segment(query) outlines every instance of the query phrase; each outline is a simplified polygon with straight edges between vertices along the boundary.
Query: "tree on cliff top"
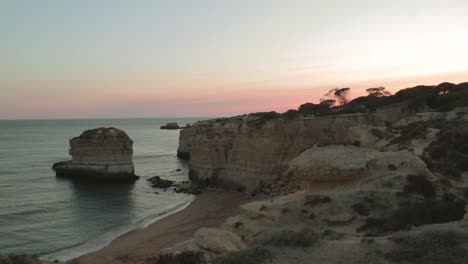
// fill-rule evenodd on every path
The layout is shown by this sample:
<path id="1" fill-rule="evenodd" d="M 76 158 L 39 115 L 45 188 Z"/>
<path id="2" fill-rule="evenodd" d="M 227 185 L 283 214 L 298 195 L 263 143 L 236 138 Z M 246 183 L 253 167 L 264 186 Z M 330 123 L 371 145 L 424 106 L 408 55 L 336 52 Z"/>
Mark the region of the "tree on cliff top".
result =
<path id="1" fill-rule="evenodd" d="M 370 88 L 366 89 L 366 93 L 367 92 L 369 96 L 380 97 L 389 96 L 393 95 L 389 92 L 385 90 L 387 89 L 384 87 L 377 87 L 375 88 Z"/>
<path id="2" fill-rule="evenodd" d="M 348 97 L 350 90 L 350 88 L 335 88 L 333 89 L 332 89 L 325 94 L 326 97 L 331 98 L 328 100 L 333 100 L 333 97 L 337 103 L 338 106 L 342 106 L 348 103 L 349 101 Z M 321 101 L 326 101 L 326 99 L 321 99 Z"/>

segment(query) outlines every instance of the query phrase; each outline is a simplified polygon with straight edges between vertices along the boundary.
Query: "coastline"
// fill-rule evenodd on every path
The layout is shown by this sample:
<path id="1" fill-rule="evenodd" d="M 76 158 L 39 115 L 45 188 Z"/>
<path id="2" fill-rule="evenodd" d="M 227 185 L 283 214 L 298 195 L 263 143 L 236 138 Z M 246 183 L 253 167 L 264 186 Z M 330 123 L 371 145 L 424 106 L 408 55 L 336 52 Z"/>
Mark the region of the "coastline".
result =
<path id="1" fill-rule="evenodd" d="M 206 191 L 199 195 L 189 204 L 173 213 L 156 218 L 152 223 L 130 231 L 120 236 L 113 240 L 106 246 L 96 251 L 85 254 L 75 259 L 81 264 L 129 263 L 142 262 L 146 259 L 152 257 L 157 256 L 162 249 L 169 247 L 177 243 L 191 238 L 195 231 L 202 227 L 211 227 L 221 225 L 227 218 L 238 214 L 240 210 L 239 206 L 246 201 L 244 194 L 237 192 L 227 192 L 219 190 Z"/>
<path id="2" fill-rule="evenodd" d="M 196 198 L 195 196 L 193 199 L 187 202 L 179 204 L 178 205 L 157 214 L 145 218 L 135 225 L 129 226 L 123 226 L 117 229 L 108 232 L 100 236 L 71 247 L 48 253 L 41 255 L 40 258 L 46 261 L 53 261 L 57 260 L 63 262 L 78 258 L 82 256 L 102 249 L 109 245 L 116 239 L 136 230 L 141 230 L 162 219 L 178 212 L 189 206 Z"/>

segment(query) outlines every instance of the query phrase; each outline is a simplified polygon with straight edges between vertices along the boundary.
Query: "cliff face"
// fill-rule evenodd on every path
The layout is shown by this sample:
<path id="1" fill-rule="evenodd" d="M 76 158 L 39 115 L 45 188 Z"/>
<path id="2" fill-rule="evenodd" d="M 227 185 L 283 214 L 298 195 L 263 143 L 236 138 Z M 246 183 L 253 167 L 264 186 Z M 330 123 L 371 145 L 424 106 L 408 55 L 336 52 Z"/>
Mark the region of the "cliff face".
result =
<path id="1" fill-rule="evenodd" d="M 133 142 L 124 131 L 114 128 L 98 128 L 96 129 L 88 130 L 84 132 L 78 137 L 72 138 L 70 141 L 70 149 L 69 153 L 72 157 L 72 164 L 88 164 L 92 165 L 105 164 L 111 165 L 118 164 L 132 164 L 133 147 Z"/>
<path id="2" fill-rule="evenodd" d="M 190 150 L 190 178 L 194 181 L 219 184 L 232 188 L 251 188 L 261 182 L 269 182 L 281 175 L 286 169 L 289 161 L 314 145 L 342 144 L 349 143 L 348 131 L 351 127 L 371 125 L 382 121 L 375 119 L 373 115 L 357 114 L 313 118 L 263 120 L 250 116 L 244 116 L 225 119 L 210 120 L 197 123 L 180 134 L 181 147 Z"/>
<path id="3" fill-rule="evenodd" d="M 69 154 L 73 157 L 70 161 L 55 163 L 53 168 L 56 172 L 57 176 L 64 176 L 76 178 L 85 178 L 95 180 L 103 180 L 107 181 L 120 180 L 128 180 L 135 179 L 132 157 L 133 153 L 133 142 L 124 131 L 114 128 L 98 128 L 85 131 L 78 137 L 70 139 L 70 147 Z"/>

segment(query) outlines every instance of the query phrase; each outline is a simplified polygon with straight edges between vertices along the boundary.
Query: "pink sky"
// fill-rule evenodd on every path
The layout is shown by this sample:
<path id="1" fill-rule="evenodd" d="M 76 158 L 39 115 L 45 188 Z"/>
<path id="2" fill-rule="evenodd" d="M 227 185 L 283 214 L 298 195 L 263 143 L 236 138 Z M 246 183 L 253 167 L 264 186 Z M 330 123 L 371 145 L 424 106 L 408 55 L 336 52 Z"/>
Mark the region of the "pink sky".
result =
<path id="1" fill-rule="evenodd" d="M 222 0 L 182 1 L 152 1 L 136 4 L 132 1 L 122 1 L 107 3 L 96 1 L 61 2 L 45 0 L 40 2 L 11 1 L 0 4 L 0 32 L 4 41 L 0 42 L 0 119 L 50 118 L 228 116 L 260 111 L 283 111 L 296 108 L 304 102 L 317 102 L 324 93 L 333 88 L 351 87 L 351 97 L 363 95 L 366 88 L 384 86 L 391 91 L 422 84 L 433 85 L 446 81 L 457 83 L 468 81 L 468 0 L 416 0 L 412 1 L 358 0 L 353 2 L 338 0 L 320 1 L 316 0 L 226 1 Z"/>

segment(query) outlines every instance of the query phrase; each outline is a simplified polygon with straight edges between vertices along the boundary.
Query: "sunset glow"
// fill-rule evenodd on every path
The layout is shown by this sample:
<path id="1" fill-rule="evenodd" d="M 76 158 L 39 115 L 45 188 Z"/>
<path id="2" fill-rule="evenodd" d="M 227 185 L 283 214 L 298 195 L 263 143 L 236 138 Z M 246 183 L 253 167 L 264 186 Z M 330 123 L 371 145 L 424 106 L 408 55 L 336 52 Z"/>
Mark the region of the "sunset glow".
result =
<path id="1" fill-rule="evenodd" d="M 363 95 L 365 88 L 383 86 L 392 91 L 421 84 L 436 84 L 446 81 L 458 83 L 468 81 L 468 0 L 356 1 L 275 0 L 269 1 L 181 1 L 44 1 L 4 1 L 0 3 L 0 31 L 2 38 L 0 45 L 0 119 L 33 118 L 155 117 L 174 116 L 225 116 L 257 111 L 284 111 L 309 101 L 317 101 L 328 90 L 337 87 L 351 87 L 351 97 Z"/>

